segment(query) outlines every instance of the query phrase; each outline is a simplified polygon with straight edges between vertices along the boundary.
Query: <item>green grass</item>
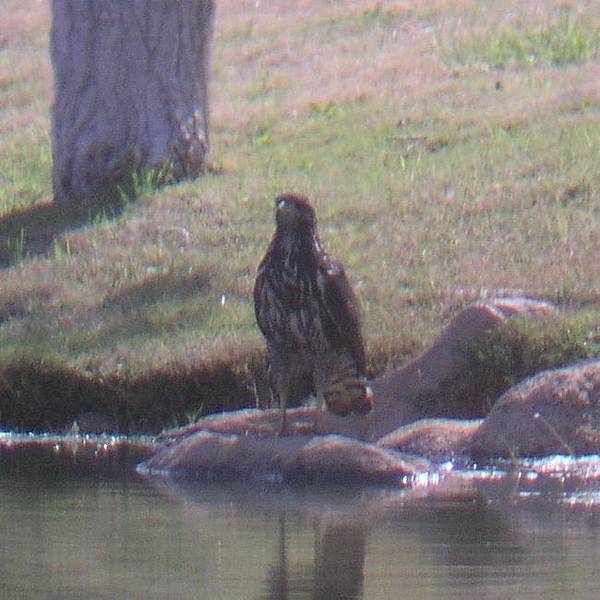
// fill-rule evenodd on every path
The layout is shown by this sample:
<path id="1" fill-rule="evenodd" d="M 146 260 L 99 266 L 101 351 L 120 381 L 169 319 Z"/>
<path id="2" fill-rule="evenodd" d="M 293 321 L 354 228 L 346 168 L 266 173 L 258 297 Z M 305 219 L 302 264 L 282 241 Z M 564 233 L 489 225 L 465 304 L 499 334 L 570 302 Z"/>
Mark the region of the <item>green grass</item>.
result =
<path id="1" fill-rule="evenodd" d="M 51 158 L 50 143 L 47 133 L 38 129 L 28 128 L 7 136 L 2 141 L 2 152 L 0 156 L 0 214 L 6 214 L 16 209 L 27 207 L 49 193 L 49 182 L 51 175 Z"/>
<path id="2" fill-rule="evenodd" d="M 483 340 L 466 349 L 472 369 L 472 376 L 468 385 L 473 386 L 474 390 L 460 390 L 464 393 L 476 393 L 475 389 L 489 392 L 490 402 L 500 393 L 529 375 L 543 370 L 561 367 L 587 357 L 599 356 L 597 322 L 597 313 L 582 311 L 576 318 L 570 313 L 543 322 L 543 327 L 532 320 L 510 319 L 506 327 L 495 330 Z"/>
<path id="3" fill-rule="evenodd" d="M 545 64 L 563 66 L 572 63 L 581 63 L 597 58 L 600 51 L 600 26 L 595 22 L 575 17 L 566 8 L 557 19 L 534 27 L 523 24 L 517 28 L 508 30 L 492 30 L 479 37 L 457 40 L 444 52 L 448 60 L 454 63 L 466 65 L 486 65 L 500 70 L 511 66 L 531 66 Z"/>
<path id="4" fill-rule="evenodd" d="M 154 189 L 158 173 L 137 177 L 123 193 L 134 198 L 109 215 L 100 208 L 68 209 L 51 205 L 49 103 L 19 102 L 50 75 L 36 63 L 15 74 L 20 90 L 0 111 L 0 422 L 23 429 L 69 427 L 81 412 L 98 412 L 115 419 L 121 430 L 153 431 L 218 409 L 252 405 L 267 396 L 264 347 L 255 324 L 251 299 L 255 270 L 273 232 L 272 198 L 291 189 L 314 198 L 324 245 L 344 262 L 361 299 L 371 374 L 401 364 L 425 348 L 455 313 L 472 301 L 496 294 L 516 293 L 556 301 L 563 315 L 540 331 L 526 326 L 474 351 L 475 379 L 494 389 L 546 366 L 600 354 L 597 325 L 600 320 L 600 264 L 598 260 L 600 123 L 598 95 L 590 84 L 597 69 L 597 54 L 579 55 L 579 68 L 559 67 L 557 60 L 535 60 L 527 70 L 456 72 L 431 60 L 432 36 L 421 32 L 425 20 L 443 33 L 462 12 L 460 4 L 432 2 L 413 11 L 378 10 L 366 2 L 349 14 L 342 4 L 312 3 L 299 24 L 292 6 L 283 5 L 276 20 L 260 13 L 252 23 L 231 4 L 222 10 L 215 37 L 213 95 L 213 159 L 216 167 L 195 181 Z M 464 62 L 490 62 L 480 31 L 490 23 L 484 10 L 470 11 L 458 38 L 480 44 Z M 541 14 L 538 21 L 512 31 L 516 36 L 547 31 L 555 16 Z M 323 60 L 342 45 L 335 61 Z M 577 27 L 594 20 L 582 15 Z"/>

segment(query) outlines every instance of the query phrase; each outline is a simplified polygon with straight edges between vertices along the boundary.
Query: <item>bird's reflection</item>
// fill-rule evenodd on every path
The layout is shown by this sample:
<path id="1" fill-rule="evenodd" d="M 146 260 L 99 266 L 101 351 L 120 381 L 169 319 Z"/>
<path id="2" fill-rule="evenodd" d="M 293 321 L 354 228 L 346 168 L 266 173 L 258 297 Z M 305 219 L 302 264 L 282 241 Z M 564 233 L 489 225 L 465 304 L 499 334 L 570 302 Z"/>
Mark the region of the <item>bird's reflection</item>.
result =
<path id="1" fill-rule="evenodd" d="M 334 598 L 344 598 L 353 599 L 362 597 L 366 541 L 367 533 L 365 524 L 338 524 L 327 525 L 322 534 L 316 539 L 315 550 L 314 577 L 314 586 L 312 598 L 322 600 Z"/>
<path id="2" fill-rule="evenodd" d="M 268 576 L 268 581 L 269 593 L 268 598 L 273 600 L 289 598 L 289 572 L 287 551 L 286 530 L 286 519 L 284 515 L 280 515 L 279 520 L 279 528 L 278 551 L 274 566 L 270 570 Z"/>
<path id="3" fill-rule="evenodd" d="M 249 596 L 258 600 L 359 599 L 370 597 L 375 590 L 383 597 L 391 597 L 400 586 L 406 598 L 446 598 L 448 590 L 470 590 L 477 581 L 479 598 L 498 598 L 498 581 L 529 591 L 531 569 L 540 568 L 539 576 L 573 580 L 583 575 L 573 574 L 573 565 L 582 560 L 581 548 L 594 544 L 592 555 L 597 557 L 596 536 L 590 534 L 589 519 L 583 519 L 584 515 L 565 515 L 564 507 L 517 503 L 513 481 L 494 481 L 495 494 L 467 486 L 454 486 L 424 494 L 416 490 L 331 488 L 309 489 L 303 487 L 230 485 L 187 485 L 168 488 L 180 498 L 185 498 L 189 520 L 203 530 L 210 514 L 222 519 L 223 507 L 227 507 L 226 526 L 216 534 L 228 544 L 228 551 L 236 559 L 231 565 L 232 570 L 256 573 L 256 586 Z M 586 542 L 580 547 L 573 540 L 580 542 L 582 532 Z M 563 533 L 572 530 L 573 539 Z"/>
<path id="4" fill-rule="evenodd" d="M 309 598 L 313 600 L 330 600 L 334 599 L 357 600 L 363 597 L 364 564 L 367 533 L 366 523 L 334 522 L 326 524 L 320 521 L 314 522 L 314 549 L 313 564 L 294 565 L 289 557 L 291 550 L 286 530 L 286 515 L 282 514 L 279 519 L 279 536 L 277 553 L 274 563 L 267 576 L 266 586 L 268 591 L 266 597 L 270 600 L 287 600 L 291 598 Z"/>

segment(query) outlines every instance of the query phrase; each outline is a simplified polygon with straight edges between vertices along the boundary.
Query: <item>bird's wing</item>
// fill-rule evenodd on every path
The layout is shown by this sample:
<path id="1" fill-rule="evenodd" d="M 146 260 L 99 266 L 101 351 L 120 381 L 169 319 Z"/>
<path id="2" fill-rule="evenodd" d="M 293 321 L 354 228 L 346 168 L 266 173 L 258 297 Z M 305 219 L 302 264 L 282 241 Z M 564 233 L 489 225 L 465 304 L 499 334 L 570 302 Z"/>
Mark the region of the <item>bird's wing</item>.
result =
<path id="1" fill-rule="evenodd" d="M 266 284 L 264 278 L 264 258 L 259 266 L 254 286 L 253 293 L 255 315 L 259 328 L 266 338 L 269 334 L 267 325 L 263 314 L 265 309 L 263 298 L 264 288 Z"/>
<path id="2" fill-rule="evenodd" d="M 322 300 L 334 331 L 332 332 L 336 339 L 349 349 L 356 362 L 356 366 L 360 373 L 364 374 L 366 370 L 366 362 L 360 322 L 360 313 L 358 300 L 346 276 L 342 263 L 325 254 L 319 258 L 318 279 L 318 284 L 320 288 Z"/>

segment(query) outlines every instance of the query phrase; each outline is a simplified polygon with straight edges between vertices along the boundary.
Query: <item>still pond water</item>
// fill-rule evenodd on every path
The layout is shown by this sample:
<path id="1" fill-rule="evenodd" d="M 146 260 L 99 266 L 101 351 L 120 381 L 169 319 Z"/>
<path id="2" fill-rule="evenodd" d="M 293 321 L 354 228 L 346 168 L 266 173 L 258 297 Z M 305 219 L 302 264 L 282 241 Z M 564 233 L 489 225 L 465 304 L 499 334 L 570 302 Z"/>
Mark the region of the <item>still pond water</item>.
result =
<path id="1" fill-rule="evenodd" d="M 468 471 L 440 484 L 407 492 L 391 488 L 331 488 L 326 490 L 268 485 L 147 482 L 130 469 L 109 473 L 74 473 L 52 464 L 25 471 L 5 462 L 0 467 L 0 520 L 1 526 L 0 597 L 9 599 L 182 598 L 217 599 L 323 599 L 534 598 L 579 600 L 600 597 L 600 548 L 599 459 L 567 466 L 573 477 L 560 468 L 542 476 L 522 467 L 517 471 Z M 592 472 L 591 482 L 579 475 Z"/>

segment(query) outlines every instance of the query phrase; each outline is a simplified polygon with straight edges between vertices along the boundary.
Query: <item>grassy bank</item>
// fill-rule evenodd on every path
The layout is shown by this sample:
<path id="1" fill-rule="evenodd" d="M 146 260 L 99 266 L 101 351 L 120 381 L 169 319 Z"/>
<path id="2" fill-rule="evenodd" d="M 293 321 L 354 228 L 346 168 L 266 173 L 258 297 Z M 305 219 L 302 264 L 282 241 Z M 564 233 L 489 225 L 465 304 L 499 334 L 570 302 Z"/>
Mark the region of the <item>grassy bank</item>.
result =
<path id="1" fill-rule="evenodd" d="M 540 330 L 514 325 L 487 352 L 476 348 L 477 366 L 492 386 L 546 366 L 600 353 L 600 169 L 600 8 L 586 2 L 504 3 L 432 0 L 425 2 L 308 2 L 297 8 L 282 0 L 267 5 L 226 0 L 219 2 L 213 56 L 213 169 L 199 180 L 154 191 L 140 184 L 140 197 L 116 216 L 86 209 L 75 213 L 58 210 L 51 202 L 49 120 L 52 81 L 48 55 L 49 8 L 45 2 L 0 0 L 0 422 L 16 428 L 59 428 L 87 412 L 103 414 L 115 428 L 153 431 L 218 409 L 252 405 L 265 394 L 265 358 L 250 302 L 255 269 L 272 233 L 272 198 L 285 190 L 301 191 L 314 199 L 325 245 L 344 261 L 362 300 L 370 369 L 374 375 L 403 362 L 424 348 L 459 309 L 478 298 L 511 292 L 551 300 L 561 308 L 561 318 Z"/>

